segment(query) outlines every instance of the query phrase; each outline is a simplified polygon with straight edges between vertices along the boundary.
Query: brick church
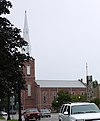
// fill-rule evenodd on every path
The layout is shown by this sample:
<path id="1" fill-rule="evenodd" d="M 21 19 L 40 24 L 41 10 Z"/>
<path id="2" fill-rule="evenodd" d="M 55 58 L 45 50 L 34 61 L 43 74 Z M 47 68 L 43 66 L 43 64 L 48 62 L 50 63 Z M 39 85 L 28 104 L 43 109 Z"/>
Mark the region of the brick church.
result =
<path id="1" fill-rule="evenodd" d="M 36 107 L 40 109 L 41 108 L 45 108 L 52 109 L 52 102 L 57 95 L 57 93 L 61 90 L 67 91 L 68 92 L 73 95 L 82 95 L 86 94 L 86 87 L 82 81 L 78 80 L 36 80 L 35 77 L 35 59 L 33 58 L 28 61 L 30 62 L 26 62 L 24 63 L 25 65 L 23 69 L 25 77 L 26 84 L 27 86 L 27 90 L 22 90 L 21 95 L 21 101 L 23 109 L 32 108 Z M 26 41 L 30 44 L 29 41 L 29 37 L 28 28 L 26 12 L 25 13 L 25 19 L 24 23 L 23 36 Z M 25 49 L 26 54 L 27 52 L 30 53 L 30 45 L 28 45 Z"/>

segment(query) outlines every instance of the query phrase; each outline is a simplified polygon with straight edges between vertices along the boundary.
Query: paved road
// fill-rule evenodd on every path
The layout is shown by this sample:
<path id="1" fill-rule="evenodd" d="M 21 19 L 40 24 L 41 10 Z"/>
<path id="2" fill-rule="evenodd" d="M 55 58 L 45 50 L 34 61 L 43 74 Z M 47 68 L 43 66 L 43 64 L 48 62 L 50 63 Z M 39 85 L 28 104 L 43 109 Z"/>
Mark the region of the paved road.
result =
<path id="1" fill-rule="evenodd" d="M 41 118 L 41 121 L 58 121 L 58 114 L 52 114 L 51 118 Z"/>
<path id="2" fill-rule="evenodd" d="M 58 114 L 57 113 L 53 113 L 52 115 L 51 113 L 51 118 L 41 118 L 41 121 L 58 121 Z M 13 118 L 11 115 L 11 118 L 16 119 L 18 119 L 18 115 L 13 115 Z M 25 121 L 23 115 L 22 117 L 22 121 Z M 5 117 L 4 115 L 5 119 L 7 119 L 6 115 Z"/>

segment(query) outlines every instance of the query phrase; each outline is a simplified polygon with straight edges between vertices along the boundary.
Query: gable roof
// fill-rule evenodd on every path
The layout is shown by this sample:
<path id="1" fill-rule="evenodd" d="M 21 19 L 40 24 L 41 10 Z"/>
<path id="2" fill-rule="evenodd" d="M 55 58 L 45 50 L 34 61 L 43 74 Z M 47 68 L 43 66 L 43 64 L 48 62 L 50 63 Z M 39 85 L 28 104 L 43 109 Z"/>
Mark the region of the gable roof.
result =
<path id="1" fill-rule="evenodd" d="M 82 82 L 78 80 L 36 80 L 37 85 L 38 85 L 43 88 L 86 88 L 85 84 Z"/>

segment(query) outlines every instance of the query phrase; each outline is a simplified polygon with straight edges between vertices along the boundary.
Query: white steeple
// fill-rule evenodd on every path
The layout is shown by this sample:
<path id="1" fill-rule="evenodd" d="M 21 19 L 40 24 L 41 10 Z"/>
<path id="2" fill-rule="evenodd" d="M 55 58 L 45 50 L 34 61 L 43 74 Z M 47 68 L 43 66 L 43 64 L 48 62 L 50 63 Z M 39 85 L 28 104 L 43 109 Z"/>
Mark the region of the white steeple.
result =
<path id="1" fill-rule="evenodd" d="M 28 24 L 27 19 L 27 15 L 25 10 L 25 16 L 24 23 L 23 34 L 23 38 L 26 39 L 24 40 L 28 42 L 28 45 L 23 47 L 22 52 L 22 53 L 27 54 L 27 52 L 30 56 L 31 47 L 30 46 L 29 33 Z"/>

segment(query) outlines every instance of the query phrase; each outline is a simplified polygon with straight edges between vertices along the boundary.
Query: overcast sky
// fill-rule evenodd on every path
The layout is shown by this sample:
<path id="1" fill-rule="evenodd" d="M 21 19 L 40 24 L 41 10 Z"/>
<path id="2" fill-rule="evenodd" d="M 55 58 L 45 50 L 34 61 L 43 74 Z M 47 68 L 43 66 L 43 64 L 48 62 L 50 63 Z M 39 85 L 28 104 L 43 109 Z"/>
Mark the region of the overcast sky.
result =
<path id="1" fill-rule="evenodd" d="M 81 78 L 85 79 L 86 73 L 86 62 L 88 65 L 88 75 L 92 75 L 93 76 L 93 80 L 96 80 L 100 82 L 100 0 L 11 0 L 13 7 L 11 10 L 11 15 L 7 16 L 10 21 L 16 26 L 22 30 L 23 30 L 24 24 L 25 9 L 27 12 L 28 24 L 31 47 L 31 51 L 32 55 L 35 59 L 36 67 L 36 79 L 40 79 L 38 80 L 45 79 L 57 79 L 62 80 L 60 79 L 69 80 L 76 80 Z"/>

